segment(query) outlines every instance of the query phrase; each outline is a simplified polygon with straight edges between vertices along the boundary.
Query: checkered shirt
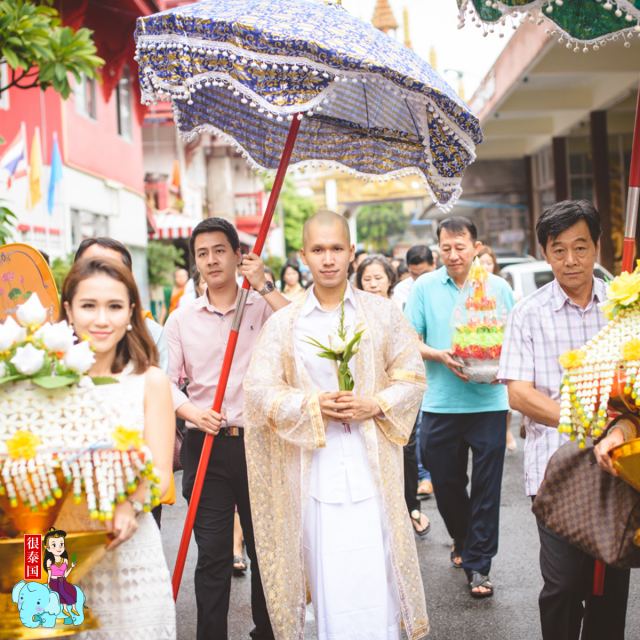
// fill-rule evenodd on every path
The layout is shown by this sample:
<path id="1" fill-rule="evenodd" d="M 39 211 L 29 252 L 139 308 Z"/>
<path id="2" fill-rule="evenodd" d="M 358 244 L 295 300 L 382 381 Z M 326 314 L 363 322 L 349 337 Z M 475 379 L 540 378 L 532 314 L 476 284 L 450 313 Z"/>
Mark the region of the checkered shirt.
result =
<path id="1" fill-rule="evenodd" d="M 598 305 L 606 299 L 605 282 L 595 277 L 591 300 L 585 309 L 572 302 L 555 280 L 525 298 L 515 306 L 507 321 L 498 375 L 500 381 L 516 380 L 532 382 L 538 391 L 559 402 L 563 370 L 557 359 L 566 351 L 581 348 L 607 323 Z M 568 438 L 568 434 L 560 434 L 557 429 L 536 422 L 525 416 L 526 436 L 524 458 L 526 495 L 536 495 L 544 476 L 549 459 Z"/>

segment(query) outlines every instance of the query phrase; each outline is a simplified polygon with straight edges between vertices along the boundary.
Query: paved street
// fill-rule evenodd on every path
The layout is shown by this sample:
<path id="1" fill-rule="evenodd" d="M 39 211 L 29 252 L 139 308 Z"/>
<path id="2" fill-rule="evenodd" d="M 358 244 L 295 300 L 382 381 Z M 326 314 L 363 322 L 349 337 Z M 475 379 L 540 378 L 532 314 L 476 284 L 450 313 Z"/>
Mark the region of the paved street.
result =
<path id="1" fill-rule="evenodd" d="M 482 601 L 473 601 L 468 594 L 463 571 L 452 568 L 449 559 L 450 540 L 436 509 L 435 500 L 423 502 L 423 510 L 433 522 L 431 532 L 417 543 L 431 624 L 430 640 L 540 640 L 537 599 L 541 584 L 538 563 L 539 546 L 535 521 L 523 488 L 523 441 L 518 438 L 518 452 L 507 452 L 502 497 L 500 551 L 495 559 L 491 577 L 497 589 L 494 598 Z M 178 640 L 194 640 L 196 627 L 193 576 L 197 548 L 192 540 L 178 601 Z M 229 623 L 229 640 L 246 640 L 252 627 L 248 577 L 233 579 Z M 163 510 L 163 538 L 169 567 L 173 568 L 187 506 L 180 494 L 181 472 L 176 476 L 178 499 L 175 506 Z M 640 639 L 640 579 L 637 571 L 633 576 L 627 621 L 627 640 Z M 313 620 L 307 622 L 306 640 L 316 638 Z"/>

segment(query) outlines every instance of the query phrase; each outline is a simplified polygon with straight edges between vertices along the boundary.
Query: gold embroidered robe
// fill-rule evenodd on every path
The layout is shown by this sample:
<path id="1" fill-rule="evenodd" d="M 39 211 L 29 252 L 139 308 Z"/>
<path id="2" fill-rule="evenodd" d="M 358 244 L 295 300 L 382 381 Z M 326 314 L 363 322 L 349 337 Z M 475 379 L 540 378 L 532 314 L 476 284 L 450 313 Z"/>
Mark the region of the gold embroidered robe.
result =
<path id="1" fill-rule="evenodd" d="M 325 431 L 328 422 L 321 415 L 317 392 L 294 347 L 294 327 L 307 295 L 276 313 L 265 324 L 256 343 L 244 383 L 245 399 L 243 412 L 250 495 L 255 540 L 262 582 L 276 640 L 298 640 L 303 638 L 308 589 L 304 572 L 302 531 L 313 449 L 325 447 Z M 361 339 L 360 350 L 351 362 L 358 393 L 376 399 L 384 411 L 385 419 L 369 419 L 362 426 L 368 457 L 376 484 L 388 531 L 403 620 L 410 640 L 416 640 L 428 634 L 429 626 L 424 593 L 413 532 L 404 497 L 403 447 L 409 439 L 426 385 L 424 366 L 419 354 L 418 339 L 414 329 L 392 301 L 357 290 L 356 326 L 363 322 L 368 329 Z"/>

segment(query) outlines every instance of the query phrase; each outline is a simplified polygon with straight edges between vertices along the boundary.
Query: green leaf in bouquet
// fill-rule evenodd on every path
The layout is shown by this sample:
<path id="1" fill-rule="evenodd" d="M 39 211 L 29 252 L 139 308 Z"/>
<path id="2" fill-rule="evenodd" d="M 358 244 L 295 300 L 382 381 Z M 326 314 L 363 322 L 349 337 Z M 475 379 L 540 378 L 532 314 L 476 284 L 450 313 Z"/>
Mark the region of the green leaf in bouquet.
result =
<path id="1" fill-rule="evenodd" d="M 23 379 L 24 377 L 23 375 L 17 374 L 18 375 L 13 375 L 7 376 L 3 378 L 0 378 L 0 386 L 18 379 Z"/>
<path id="2" fill-rule="evenodd" d="M 48 376 L 35 378 L 31 379 L 33 383 L 45 389 L 56 389 L 76 383 L 80 380 L 80 375 L 61 375 L 59 376 Z"/>
<path id="3" fill-rule="evenodd" d="M 321 352 L 317 354 L 318 357 L 325 358 L 331 360 L 339 361 L 340 360 L 340 356 L 339 355 L 329 351 L 325 351 L 327 352 Z"/>
<path id="4" fill-rule="evenodd" d="M 76 563 L 77 561 L 77 554 L 74 552 L 71 557 L 71 561 L 72 563 Z"/>
<path id="5" fill-rule="evenodd" d="M 112 384 L 118 383 L 119 381 L 112 377 L 103 376 L 105 377 L 96 376 L 98 377 L 92 377 L 91 379 L 96 386 Z"/>
<path id="6" fill-rule="evenodd" d="M 331 352 L 330 348 L 325 346 L 318 341 L 313 338 L 309 337 L 308 338 L 308 339 L 302 341 L 313 346 L 319 347 L 320 348 L 328 352 Z"/>

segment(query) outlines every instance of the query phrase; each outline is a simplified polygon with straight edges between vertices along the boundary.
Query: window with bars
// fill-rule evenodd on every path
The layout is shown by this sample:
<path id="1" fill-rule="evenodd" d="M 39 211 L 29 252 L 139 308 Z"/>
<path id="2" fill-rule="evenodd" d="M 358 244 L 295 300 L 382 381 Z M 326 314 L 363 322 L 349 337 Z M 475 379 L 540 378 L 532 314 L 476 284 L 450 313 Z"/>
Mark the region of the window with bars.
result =
<path id="1" fill-rule="evenodd" d="M 117 113 L 118 135 L 130 142 L 132 138 L 131 103 L 131 84 L 129 67 L 124 65 L 116 90 Z"/>
<path id="2" fill-rule="evenodd" d="M 76 81 L 74 95 L 75 93 L 75 108 L 77 113 L 93 120 L 97 120 L 96 93 L 96 80 L 88 78 L 82 74 L 80 83 Z"/>

